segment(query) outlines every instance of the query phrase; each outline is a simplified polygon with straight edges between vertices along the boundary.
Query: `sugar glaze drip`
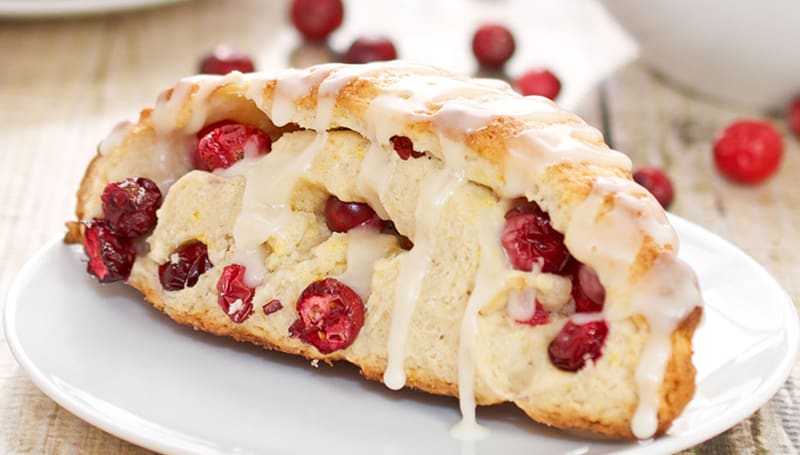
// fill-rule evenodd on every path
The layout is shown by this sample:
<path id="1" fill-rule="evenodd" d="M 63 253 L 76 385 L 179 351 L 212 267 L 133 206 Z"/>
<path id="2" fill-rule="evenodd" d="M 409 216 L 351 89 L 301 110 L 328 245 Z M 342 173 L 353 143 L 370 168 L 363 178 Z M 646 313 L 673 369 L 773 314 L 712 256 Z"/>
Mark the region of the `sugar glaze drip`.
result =
<path id="1" fill-rule="evenodd" d="M 412 78 L 401 78 L 385 87 L 369 104 L 363 131 L 371 141 L 355 186 L 357 194 L 383 216 L 388 215 L 382 203 L 396 165 L 382 146 L 409 122 L 433 121 L 438 135 L 442 168 L 425 179 L 423 190 L 437 190 L 420 197 L 412 239 L 416 246 L 402 257 L 390 332 L 385 382 L 392 388 L 404 385 L 403 352 L 409 322 L 436 242 L 432 227 L 450 196 L 466 183 L 463 136 L 486 127 L 501 116 L 532 119 L 545 126 L 523 131 L 510 141 L 504 166 L 506 182 L 499 195 L 510 198 L 529 195 L 531 182 L 536 181 L 551 166 L 565 162 L 584 162 L 630 170 L 630 162 L 624 155 L 604 147 L 598 132 L 547 100 L 519 97 L 504 83 L 455 78 L 424 66 L 392 62 L 360 66 L 328 65 L 263 75 L 234 76 L 229 80 L 250 84 L 246 94 L 265 110 L 277 126 L 293 122 L 315 128 L 323 142 L 326 129 L 342 126 L 334 112 L 340 92 L 355 78 L 384 70 L 415 74 Z M 652 201 L 642 202 L 641 189 L 628 180 L 597 179 L 589 197 L 579 205 L 563 228 L 566 246 L 577 259 L 596 270 L 609 295 L 605 316 L 610 322 L 636 314 L 645 315 L 651 330 L 650 341 L 645 348 L 636 375 L 639 401 L 632 427 L 637 437 L 645 438 L 654 434 L 658 399 L 656 384 L 660 384 L 670 347 L 668 336 L 700 300 L 696 285 L 690 280 L 681 289 L 667 290 L 658 287 L 666 275 L 684 283 L 694 274 L 670 252 L 644 276 L 635 289 L 627 289 L 627 271 L 645 238 L 677 253 L 677 238 L 660 212 L 654 212 Z M 474 425 L 475 337 L 477 312 L 495 296 L 507 277 L 497 233 L 481 234 L 481 256 L 474 288 L 463 317 L 458 352 L 459 395 L 463 419 L 453 433 Z M 246 253 L 266 241 L 264 232 L 279 232 L 289 214 L 288 195 L 276 195 L 274 191 L 263 188 L 246 193 L 239 229 L 233 232 L 238 249 Z M 310 165 L 321 146 L 315 141 L 291 164 L 281 164 L 288 174 L 282 187 L 291 187 L 306 168 L 300 160 Z M 317 87 L 315 118 L 302 119 L 297 110 L 297 102 L 311 93 Z M 161 124 L 179 118 L 178 103 L 166 100 L 160 110 Z M 616 204 L 599 222 L 595 218 L 605 197 L 615 197 Z M 265 80 L 277 79 L 271 105 L 264 98 Z M 191 131 L 203 116 L 200 111 L 192 111 L 186 127 Z M 179 85 L 172 94 L 174 99 L 191 96 L 189 88 Z M 446 99 L 439 109 L 431 110 L 431 104 Z M 207 86 L 193 95 L 202 99 Z M 258 226 L 256 235 L 243 225 Z M 204 84 L 218 86 L 225 78 Z M 631 294 L 634 299 L 614 299 Z"/>

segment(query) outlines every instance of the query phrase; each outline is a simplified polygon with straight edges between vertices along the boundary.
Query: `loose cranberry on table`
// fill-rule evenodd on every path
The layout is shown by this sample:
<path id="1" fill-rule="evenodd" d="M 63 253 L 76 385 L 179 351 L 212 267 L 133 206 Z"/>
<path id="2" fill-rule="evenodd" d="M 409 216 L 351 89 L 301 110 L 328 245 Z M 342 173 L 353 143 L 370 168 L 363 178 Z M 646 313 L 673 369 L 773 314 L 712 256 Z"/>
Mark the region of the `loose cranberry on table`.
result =
<path id="1" fill-rule="evenodd" d="M 264 155 L 271 151 L 271 138 L 264 132 L 254 126 L 225 121 L 210 125 L 205 128 L 198 133 L 198 142 L 194 157 L 196 166 L 203 170 L 212 171 L 219 168 L 227 168 L 248 156 Z"/>
<path id="2" fill-rule="evenodd" d="M 425 156 L 424 152 L 414 150 L 413 143 L 410 138 L 403 136 L 392 136 L 390 140 L 395 151 L 402 160 L 407 160 L 410 158 L 419 158 Z"/>
<path id="3" fill-rule="evenodd" d="M 128 178 L 121 181 L 108 183 L 101 196 L 103 215 L 108 227 L 120 236 L 131 238 L 144 234 L 154 227 L 157 221 L 156 212 L 162 201 L 162 195 L 157 185 L 152 180 L 145 178 Z"/>
<path id="4" fill-rule="evenodd" d="M 87 266 L 87 272 L 95 276 L 101 282 L 106 283 L 128 279 L 136 257 L 135 247 L 131 239 L 117 236 L 105 220 L 96 218 L 85 223 L 84 242 L 86 252 L 89 259 Z"/>
<path id="5" fill-rule="evenodd" d="M 382 61 L 393 60 L 397 58 L 397 52 L 395 46 L 388 38 L 382 37 L 363 37 L 355 40 L 341 58 L 344 63 L 367 63 L 375 61 Z"/>
<path id="6" fill-rule="evenodd" d="M 159 266 L 159 280 L 165 290 L 170 291 L 175 291 L 194 286 L 202 274 L 211 269 L 213 265 L 208 257 L 207 246 L 201 242 L 193 242 L 185 246 L 175 253 L 175 261 L 171 260 L 168 262 Z"/>
<path id="7" fill-rule="evenodd" d="M 563 235 L 551 227 L 549 215 L 541 210 L 535 202 L 523 201 L 518 201 L 513 208 L 506 213 L 506 225 L 502 234 L 501 241 L 509 261 L 515 269 L 525 271 L 532 271 L 535 264 L 541 264 L 541 271 L 547 273 L 558 273 L 563 270 L 571 257 L 563 242 Z"/>
<path id="8" fill-rule="evenodd" d="M 791 129 L 796 136 L 800 137 L 800 96 L 799 96 L 793 100 L 789 107 L 788 116 L 788 123 Z"/>
<path id="9" fill-rule="evenodd" d="M 587 361 L 597 361 L 602 355 L 602 351 L 608 332 L 608 328 L 605 320 L 599 320 L 580 324 L 569 321 L 565 324 L 557 335 L 551 342 L 548 349 L 549 358 L 554 366 L 564 371 L 575 372 L 584 367 Z"/>
<path id="10" fill-rule="evenodd" d="M 290 9 L 290 16 L 293 23 L 297 29 L 306 39 L 314 41 L 320 41 L 325 39 L 335 30 L 341 25 L 343 18 L 343 5 L 341 0 L 293 0 Z"/>
<path id="11" fill-rule="evenodd" d="M 482 26 L 475 32 L 472 42 L 472 50 L 479 63 L 484 67 L 492 69 L 499 69 L 510 59 L 515 50 L 515 41 L 513 36 L 509 29 L 502 25 L 498 24 L 487 24 Z"/>
<path id="12" fill-rule="evenodd" d="M 298 338 L 307 343 L 314 345 L 321 353 L 326 354 L 345 348 L 352 344 L 364 323 L 364 304 L 358 294 L 346 285 L 333 278 L 328 278 L 311 283 L 300 295 L 296 306 L 299 316 L 288 329 L 291 337 Z"/>
<path id="13" fill-rule="evenodd" d="M 535 69 L 527 72 L 515 80 L 516 89 L 523 95 L 528 96 L 534 95 L 546 97 L 554 101 L 560 92 L 561 88 L 561 84 L 559 80 L 553 73 L 546 69 Z"/>
<path id="14" fill-rule="evenodd" d="M 368 204 L 364 203 L 342 201 L 335 196 L 331 195 L 326 201 L 325 210 L 326 223 L 329 229 L 334 232 L 346 232 L 356 227 L 374 228 L 376 230 L 381 229 L 382 221 Z"/>
<path id="15" fill-rule="evenodd" d="M 229 318 L 236 323 L 241 323 L 247 320 L 253 312 L 253 298 L 255 294 L 255 289 L 248 287 L 245 283 L 246 266 L 238 264 L 232 264 L 225 267 L 217 284 L 218 298 L 218 304 Z"/>
<path id="16" fill-rule="evenodd" d="M 206 74 L 218 74 L 222 75 L 227 74 L 233 71 L 239 71 L 244 73 L 255 71 L 255 66 L 251 58 L 247 54 L 225 47 L 219 47 L 211 53 L 205 56 L 201 61 L 199 71 Z"/>
<path id="17" fill-rule="evenodd" d="M 642 167 L 635 171 L 632 176 L 634 181 L 646 189 L 656 198 L 663 208 L 668 208 L 673 199 L 673 187 L 669 178 L 661 169 L 654 167 Z"/>
<path id="18" fill-rule="evenodd" d="M 741 183 L 752 184 L 763 182 L 777 172 L 782 157 L 783 147 L 781 135 L 773 126 L 766 122 L 750 120 L 743 120 L 734 123 L 726 128 L 715 140 L 713 151 L 715 164 L 720 172 L 730 179 Z"/>

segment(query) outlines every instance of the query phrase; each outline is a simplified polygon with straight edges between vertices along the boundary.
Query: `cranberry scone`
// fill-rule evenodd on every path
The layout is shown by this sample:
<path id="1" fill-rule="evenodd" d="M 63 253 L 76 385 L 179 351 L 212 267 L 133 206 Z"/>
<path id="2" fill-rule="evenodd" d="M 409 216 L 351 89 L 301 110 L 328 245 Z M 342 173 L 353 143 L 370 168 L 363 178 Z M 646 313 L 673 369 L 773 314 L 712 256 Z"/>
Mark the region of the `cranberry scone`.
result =
<path id="1" fill-rule="evenodd" d="M 143 110 L 137 122 L 121 123 L 101 144 L 80 185 L 76 221 L 68 223 L 67 241 L 83 243 L 89 257 L 88 270 L 103 282 L 124 280 L 175 321 L 212 333 L 325 362 L 345 360 L 358 366 L 364 376 L 396 389 L 406 386 L 459 398 L 463 418 L 454 432 L 476 435 L 475 406 L 512 401 L 535 421 L 558 427 L 593 431 L 620 437 L 647 438 L 664 432 L 695 393 L 691 338 L 703 311 L 695 273 L 677 257 L 678 240 L 657 200 L 631 179 L 629 158 L 606 147 L 599 132 L 545 98 L 520 96 L 500 81 L 460 77 L 433 67 L 399 62 L 360 65 L 331 64 L 272 72 L 188 77 L 160 95 L 153 109 Z"/>

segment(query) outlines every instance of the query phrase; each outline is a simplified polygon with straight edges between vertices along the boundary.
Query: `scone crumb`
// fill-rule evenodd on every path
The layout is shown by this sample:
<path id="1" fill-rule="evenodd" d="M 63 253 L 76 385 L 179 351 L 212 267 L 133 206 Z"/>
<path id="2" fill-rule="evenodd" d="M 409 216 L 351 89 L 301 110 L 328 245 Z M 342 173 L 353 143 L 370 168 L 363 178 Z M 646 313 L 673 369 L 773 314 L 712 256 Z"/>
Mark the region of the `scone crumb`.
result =
<path id="1" fill-rule="evenodd" d="M 317 359 L 313 359 L 311 362 L 311 366 L 315 368 L 318 368 L 319 366 L 319 360 Z"/>

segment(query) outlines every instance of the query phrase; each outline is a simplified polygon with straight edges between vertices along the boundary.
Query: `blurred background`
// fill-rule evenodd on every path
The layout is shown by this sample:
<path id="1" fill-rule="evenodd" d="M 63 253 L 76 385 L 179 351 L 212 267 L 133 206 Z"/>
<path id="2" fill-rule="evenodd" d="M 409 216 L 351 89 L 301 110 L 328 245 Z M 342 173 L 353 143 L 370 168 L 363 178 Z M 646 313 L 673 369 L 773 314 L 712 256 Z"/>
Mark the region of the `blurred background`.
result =
<path id="1" fill-rule="evenodd" d="M 800 262 L 794 252 L 800 248 L 796 227 L 800 225 L 799 168 L 800 103 L 793 109 L 794 96 L 800 95 L 800 59 L 793 46 L 800 41 L 800 2 L 777 1 L 768 8 L 746 1 L 717 2 L 606 0 L 343 0 L 343 22 L 324 40 L 306 41 L 290 17 L 290 0 L 120 0 L 0 0 L 0 196 L 0 295 L 5 295 L 18 268 L 47 240 L 64 233 L 63 222 L 73 217 L 74 193 L 98 142 L 122 119 L 135 119 L 140 109 L 152 105 L 158 93 L 185 76 L 199 72 L 202 60 L 224 46 L 249 60 L 258 71 L 340 60 L 358 38 L 382 36 L 392 43 L 399 58 L 433 64 L 457 73 L 504 78 L 520 91 L 543 80 L 538 76 L 521 83 L 526 73 L 548 71 L 560 88 L 550 93 L 556 101 L 602 131 L 610 145 L 630 155 L 636 169 L 652 166 L 669 178 L 669 210 L 728 239 L 759 261 L 781 282 L 795 302 L 800 301 Z M 145 453 L 141 450 L 82 422 L 39 393 L 14 361 L 0 332 L 0 453 Z M 797 417 L 799 374 L 797 367 L 787 386 L 755 416 L 694 450 L 700 453 L 764 452 L 787 453 L 800 450 L 800 421 Z M 770 160 L 764 179 L 748 183 L 731 176 L 714 152 L 725 129 L 746 118 L 779 135 L 781 150 L 765 158 L 756 139 L 755 159 Z M 487 24 L 503 25 L 513 36 L 513 53 L 500 65 L 482 65 L 473 47 L 476 30 Z"/>

